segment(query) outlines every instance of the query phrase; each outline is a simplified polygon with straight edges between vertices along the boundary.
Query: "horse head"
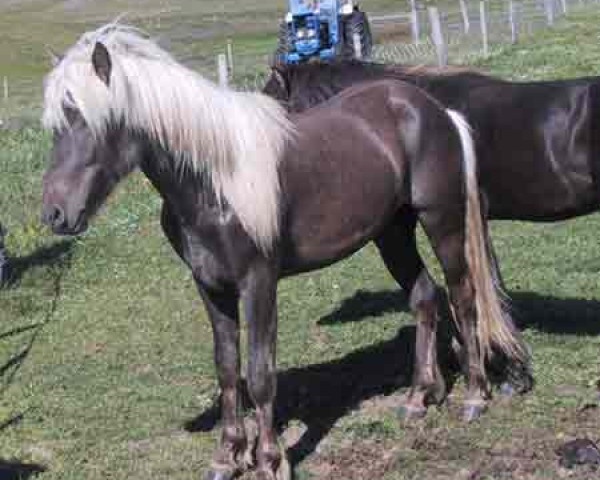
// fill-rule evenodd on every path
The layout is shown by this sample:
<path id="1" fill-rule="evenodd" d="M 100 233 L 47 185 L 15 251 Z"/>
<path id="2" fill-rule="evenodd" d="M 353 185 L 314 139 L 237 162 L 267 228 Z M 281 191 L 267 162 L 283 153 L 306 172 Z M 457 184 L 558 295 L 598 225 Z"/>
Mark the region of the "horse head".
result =
<path id="1" fill-rule="evenodd" d="M 43 197 L 42 220 L 57 234 L 77 235 L 85 231 L 90 217 L 95 214 L 119 180 L 139 164 L 142 151 L 142 145 L 131 132 L 124 128 L 121 121 L 114 119 L 106 124 L 101 133 L 90 127 L 89 112 L 84 115 L 82 109 L 90 109 L 90 105 L 79 104 L 80 97 L 65 88 L 64 95 L 59 104 L 60 112 L 44 112 L 49 116 L 60 114 L 62 119 L 60 123 L 51 125 L 54 132 L 49 167 L 43 179 Z M 96 78 L 90 80 L 96 90 L 106 90 L 110 87 L 112 64 L 109 52 L 102 43 L 96 42 L 91 57 L 92 72 Z M 55 104 L 47 105 L 47 108 L 56 108 Z M 69 75 L 63 71 L 61 75 Z M 55 70 L 61 68 L 58 64 Z M 56 93 L 45 92 L 49 95 Z"/>

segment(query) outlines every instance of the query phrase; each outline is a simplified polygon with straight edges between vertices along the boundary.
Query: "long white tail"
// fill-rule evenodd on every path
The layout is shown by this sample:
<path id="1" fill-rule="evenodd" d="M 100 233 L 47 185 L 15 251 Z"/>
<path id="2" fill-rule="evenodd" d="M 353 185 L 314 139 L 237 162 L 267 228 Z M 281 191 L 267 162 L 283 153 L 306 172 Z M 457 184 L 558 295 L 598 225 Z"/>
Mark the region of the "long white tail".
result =
<path id="1" fill-rule="evenodd" d="M 477 332 L 482 359 L 490 358 L 494 347 L 501 350 L 508 358 L 525 365 L 529 365 L 529 353 L 512 320 L 506 295 L 502 291 L 497 280 L 498 276 L 493 273 L 486 241 L 486 226 L 483 221 L 478 189 L 476 155 L 470 126 L 460 113 L 450 110 L 446 110 L 458 131 L 462 146 L 466 188 L 466 235 L 465 252 L 474 286 L 477 316 Z"/>

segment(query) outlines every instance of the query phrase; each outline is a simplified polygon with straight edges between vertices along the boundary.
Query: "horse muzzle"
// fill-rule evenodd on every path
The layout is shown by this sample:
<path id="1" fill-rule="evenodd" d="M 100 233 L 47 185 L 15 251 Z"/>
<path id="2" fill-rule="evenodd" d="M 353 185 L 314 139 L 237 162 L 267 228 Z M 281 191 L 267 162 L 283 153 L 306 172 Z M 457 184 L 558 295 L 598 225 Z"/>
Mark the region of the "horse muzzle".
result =
<path id="1" fill-rule="evenodd" d="M 59 235 L 78 235 L 84 232 L 87 228 L 88 224 L 83 210 L 79 213 L 73 222 L 70 221 L 65 209 L 55 204 L 51 204 L 49 205 L 45 205 L 42 212 L 42 223 L 50 227 L 53 233 Z"/>

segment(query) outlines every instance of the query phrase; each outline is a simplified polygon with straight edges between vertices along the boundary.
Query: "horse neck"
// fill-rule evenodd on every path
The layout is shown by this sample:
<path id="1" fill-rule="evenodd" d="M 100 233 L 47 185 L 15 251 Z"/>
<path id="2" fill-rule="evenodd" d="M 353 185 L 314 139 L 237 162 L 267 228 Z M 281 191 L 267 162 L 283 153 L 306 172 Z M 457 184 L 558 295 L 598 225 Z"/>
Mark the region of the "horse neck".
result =
<path id="1" fill-rule="evenodd" d="M 196 222 L 198 216 L 209 210 L 213 210 L 220 205 L 211 182 L 210 177 L 206 172 L 193 171 L 189 166 L 180 164 L 173 156 L 160 147 L 149 142 L 148 150 L 140 165 L 142 171 L 173 212 L 186 223 L 191 224 Z"/>

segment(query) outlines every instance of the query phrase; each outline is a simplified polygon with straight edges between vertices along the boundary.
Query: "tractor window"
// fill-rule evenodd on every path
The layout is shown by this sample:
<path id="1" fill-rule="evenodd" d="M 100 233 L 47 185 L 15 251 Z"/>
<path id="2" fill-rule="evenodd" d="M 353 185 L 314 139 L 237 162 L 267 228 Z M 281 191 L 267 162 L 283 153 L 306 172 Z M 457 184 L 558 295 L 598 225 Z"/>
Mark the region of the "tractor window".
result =
<path id="1" fill-rule="evenodd" d="M 307 27 L 307 18 L 303 16 L 301 17 L 297 17 L 295 23 L 296 28 L 298 29 L 302 29 Z"/>
<path id="2" fill-rule="evenodd" d="M 317 17 L 311 15 L 307 15 L 296 18 L 294 24 L 296 37 L 300 40 L 312 40 L 318 37 L 318 27 L 319 25 Z"/>

